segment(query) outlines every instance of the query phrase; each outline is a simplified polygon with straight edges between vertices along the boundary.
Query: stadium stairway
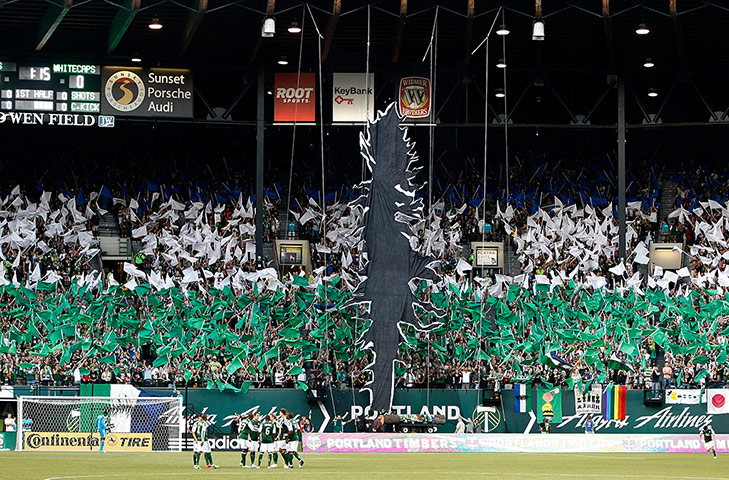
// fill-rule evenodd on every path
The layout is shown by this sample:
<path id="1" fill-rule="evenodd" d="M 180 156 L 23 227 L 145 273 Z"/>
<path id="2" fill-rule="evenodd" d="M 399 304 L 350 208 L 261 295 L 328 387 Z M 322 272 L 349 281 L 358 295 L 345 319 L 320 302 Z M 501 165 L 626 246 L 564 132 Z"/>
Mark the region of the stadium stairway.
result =
<path id="1" fill-rule="evenodd" d="M 98 229 L 98 236 L 115 237 L 121 236 L 121 232 L 119 226 L 117 217 L 113 213 L 109 212 L 104 215 L 100 218 Z"/>
<path id="2" fill-rule="evenodd" d="M 279 239 L 287 239 L 288 229 L 288 221 L 293 219 L 293 215 L 288 212 L 285 205 L 279 203 L 277 206 L 277 210 L 279 218 L 279 229 L 277 233 Z M 297 230 L 295 234 L 294 239 L 299 239 L 298 224 L 297 225 Z"/>
<path id="3" fill-rule="evenodd" d="M 505 274 L 512 276 L 517 275 L 521 273 L 521 265 L 519 261 L 518 256 L 514 250 L 513 244 L 505 243 L 504 248 L 504 260 Z"/>
<path id="4" fill-rule="evenodd" d="M 672 179 L 676 174 L 676 170 L 666 170 L 663 174 L 661 197 L 661 205 L 658 214 L 658 221 L 659 229 L 656 241 L 659 242 L 665 241 L 660 228 L 663 222 L 668 220 L 668 215 L 674 210 L 677 193 L 677 184 Z"/>

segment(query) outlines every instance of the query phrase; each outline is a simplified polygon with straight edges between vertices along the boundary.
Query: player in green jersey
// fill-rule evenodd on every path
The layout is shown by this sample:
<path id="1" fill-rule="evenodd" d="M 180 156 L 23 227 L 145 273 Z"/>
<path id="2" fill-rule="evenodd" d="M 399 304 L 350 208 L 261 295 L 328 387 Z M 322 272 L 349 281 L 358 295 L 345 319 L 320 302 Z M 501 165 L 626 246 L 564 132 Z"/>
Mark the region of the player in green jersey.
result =
<path id="1" fill-rule="evenodd" d="M 277 448 L 276 439 L 278 433 L 274 416 L 268 414 L 260 427 L 260 436 L 261 446 L 258 465 L 260 465 L 264 453 L 268 453 L 268 468 L 277 468 L 276 460 L 277 462 L 276 446 Z M 272 456 L 274 456 L 274 464 L 271 463 Z"/>
<path id="2" fill-rule="evenodd" d="M 241 446 L 241 459 L 240 466 L 244 468 L 249 468 L 246 464 L 246 458 L 248 454 L 249 438 L 250 427 L 249 420 L 248 416 L 242 415 L 238 415 L 238 439 Z"/>
<path id="3" fill-rule="evenodd" d="M 260 448 L 259 440 L 261 427 L 261 417 L 260 412 L 256 412 L 249 416 L 249 439 L 248 448 L 250 455 L 251 468 L 260 468 L 260 458 L 258 466 L 255 463 L 255 458 L 256 452 L 258 452 Z"/>
<path id="4" fill-rule="evenodd" d="M 292 413 L 288 411 L 284 428 L 288 428 L 285 459 L 286 459 L 287 468 L 293 468 L 293 457 L 297 458 L 299 461 L 299 468 L 303 468 L 304 462 L 298 454 L 298 446 L 301 439 L 301 428 L 299 422 L 295 420 Z"/>
<path id="5" fill-rule="evenodd" d="M 207 419 L 207 416 L 204 412 L 193 425 L 191 431 L 194 440 L 193 447 L 193 452 L 194 468 L 199 469 L 200 454 L 203 453 L 205 458 L 207 468 L 211 469 L 215 469 L 218 467 L 214 465 L 211 454 L 211 448 L 208 434 L 208 430 L 211 424 Z"/>

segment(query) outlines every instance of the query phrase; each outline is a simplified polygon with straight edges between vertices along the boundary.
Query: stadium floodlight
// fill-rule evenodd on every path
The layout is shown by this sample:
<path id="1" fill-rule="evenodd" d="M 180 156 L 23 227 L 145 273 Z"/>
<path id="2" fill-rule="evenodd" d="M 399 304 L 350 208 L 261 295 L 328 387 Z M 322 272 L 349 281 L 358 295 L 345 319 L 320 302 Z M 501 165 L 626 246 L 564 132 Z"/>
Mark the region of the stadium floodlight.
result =
<path id="1" fill-rule="evenodd" d="M 510 32 L 505 25 L 506 24 L 501 24 L 499 28 L 496 32 L 496 34 L 500 36 L 504 36 L 509 35 Z"/>
<path id="2" fill-rule="evenodd" d="M 265 38 L 269 38 L 273 37 L 276 31 L 275 28 L 275 19 L 271 17 L 266 17 L 263 23 L 261 32 L 261 36 Z"/>
<path id="3" fill-rule="evenodd" d="M 158 17 L 155 15 L 148 25 L 148 28 L 152 30 L 160 30 L 164 27 L 163 26 Z"/>
<path id="4" fill-rule="evenodd" d="M 505 97 L 505 93 L 503 89 L 501 88 L 499 88 L 495 90 L 495 96 L 498 98 L 503 98 Z"/>
<path id="5" fill-rule="evenodd" d="M 288 65 L 289 62 L 288 61 L 286 56 L 281 56 L 278 61 L 278 64 L 281 65 Z"/>
<path id="6" fill-rule="evenodd" d="M 639 35 L 646 35 L 650 33 L 649 29 L 644 22 L 641 22 L 634 32 Z"/>
<path id="7" fill-rule="evenodd" d="M 543 41 L 545 38 L 545 26 L 543 20 L 539 19 L 534 21 L 533 26 L 532 40 L 537 41 Z"/>
<path id="8" fill-rule="evenodd" d="M 294 34 L 296 34 L 301 33 L 302 29 L 299 25 L 296 20 L 293 20 L 289 26 L 288 28 L 288 32 Z"/>
<path id="9" fill-rule="evenodd" d="M 503 57 L 499 59 L 496 65 L 496 67 L 502 69 L 507 67 L 507 66 Z"/>
<path id="10" fill-rule="evenodd" d="M 651 58 L 649 57 L 647 57 L 643 65 L 646 68 L 653 68 L 655 65 Z"/>
<path id="11" fill-rule="evenodd" d="M 654 98 L 658 96 L 658 93 L 656 89 L 652 87 L 651 87 L 648 92 L 648 96 L 652 98 Z"/>

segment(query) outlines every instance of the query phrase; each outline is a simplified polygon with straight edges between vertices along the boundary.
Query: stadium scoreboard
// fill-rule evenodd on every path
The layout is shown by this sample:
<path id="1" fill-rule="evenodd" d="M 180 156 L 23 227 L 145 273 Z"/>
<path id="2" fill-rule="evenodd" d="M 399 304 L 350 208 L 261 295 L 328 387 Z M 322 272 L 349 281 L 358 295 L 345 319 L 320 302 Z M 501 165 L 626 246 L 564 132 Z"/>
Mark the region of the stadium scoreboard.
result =
<path id="1" fill-rule="evenodd" d="M 37 63 L 22 64 L 0 60 L 0 112 L 34 112 L 68 114 L 73 113 L 96 114 L 100 113 L 101 91 L 101 78 L 102 68 L 97 65 L 55 63 L 41 64 Z"/>

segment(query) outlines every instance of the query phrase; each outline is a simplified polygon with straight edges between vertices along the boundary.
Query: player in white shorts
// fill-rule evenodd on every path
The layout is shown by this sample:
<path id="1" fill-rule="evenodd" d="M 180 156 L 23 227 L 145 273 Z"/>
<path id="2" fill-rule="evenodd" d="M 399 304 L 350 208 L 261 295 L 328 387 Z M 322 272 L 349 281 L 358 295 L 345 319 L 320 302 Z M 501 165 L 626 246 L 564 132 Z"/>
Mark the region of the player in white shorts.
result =
<path id="1" fill-rule="evenodd" d="M 200 455 L 203 454 L 205 458 L 207 468 L 212 469 L 216 469 L 217 468 L 212 461 L 210 439 L 209 441 L 208 430 L 211 424 L 207 419 L 207 416 L 204 412 L 194 424 L 193 424 L 191 432 L 193 437 L 193 452 L 194 468 L 199 469 L 199 463 Z"/>
<path id="2" fill-rule="evenodd" d="M 285 458 L 287 466 L 286 468 L 293 468 L 293 461 L 294 457 L 299 460 L 299 468 L 304 467 L 304 462 L 298 454 L 298 447 L 301 437 L 300 426 L 297 420 L 295 420 L 292 413 L 288 411 L 286 423 L 284 427 L 290 429 L 285 433 L 287 440 Z"/>
<path id="3" fill-rule="evenodd" d="M 700 437 L 703 442 L 705 448 L 707 452 L 712 452 L 715 459 L 717 458 L 715 447 L 715 433 L 711 425 L 705 425 L 700 431 Z"/>
<path id="4" fill-rule="evenodd" d="M 279 415 L 276 419 L 276 423 L 278 435 L 276 443 L 277 450 L 283 455 L 286 449 L 286 440 L 284 436 L 286 432 L 285 431 L 284 423 L 286 422 L 287 411 L 284 407 L 280 411 Z"/>
<path id="5" fill-rule="evenodd" d="M 247 448 L 250 453 L 251 468 L 260 468 L 255 462 L 255 456 L 260 450 L 260 445 L 259 438 L 260 440 L 261 421 L 260 412 L 257 411 L 253 414 L 249 415 L 248 426 L 248 433 Z"/>

